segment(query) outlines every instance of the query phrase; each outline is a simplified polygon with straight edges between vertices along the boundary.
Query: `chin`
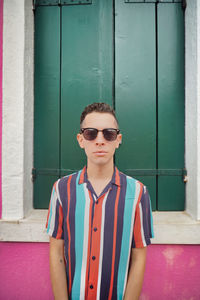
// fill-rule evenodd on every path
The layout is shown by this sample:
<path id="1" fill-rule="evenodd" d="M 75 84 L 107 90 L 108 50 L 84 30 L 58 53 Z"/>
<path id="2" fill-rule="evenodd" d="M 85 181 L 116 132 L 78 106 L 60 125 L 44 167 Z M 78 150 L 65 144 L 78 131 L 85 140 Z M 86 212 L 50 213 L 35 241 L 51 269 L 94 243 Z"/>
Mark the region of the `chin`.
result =
<path id="1" fill-rule="evenodd" d="M 108 165 L 106 164 L 110 163 L 110 160 L 106 159 L 102 159 L 104 158 L 93 161 L 93 164 L 95 164 L 99 166 Z"/>

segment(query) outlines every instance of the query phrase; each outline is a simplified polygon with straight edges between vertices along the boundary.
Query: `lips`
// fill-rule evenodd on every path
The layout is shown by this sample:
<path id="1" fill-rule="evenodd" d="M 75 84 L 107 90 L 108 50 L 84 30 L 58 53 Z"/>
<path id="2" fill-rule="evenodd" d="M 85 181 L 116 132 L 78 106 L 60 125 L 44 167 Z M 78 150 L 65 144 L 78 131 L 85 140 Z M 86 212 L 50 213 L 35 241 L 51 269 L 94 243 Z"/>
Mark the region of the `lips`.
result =
<path id="1" fill-rule="evenodd" d="M 101 156 L 102 156 L 106 154 L 108 152 L 104 151 L 97 151 L 93 153 L 96 155 Z"/>
<path id="2" fill-rule="evenodd" d="M 108 153 L 105 151 L 95 151 L 97 152 L 93 152 L 96 153 Z"/>

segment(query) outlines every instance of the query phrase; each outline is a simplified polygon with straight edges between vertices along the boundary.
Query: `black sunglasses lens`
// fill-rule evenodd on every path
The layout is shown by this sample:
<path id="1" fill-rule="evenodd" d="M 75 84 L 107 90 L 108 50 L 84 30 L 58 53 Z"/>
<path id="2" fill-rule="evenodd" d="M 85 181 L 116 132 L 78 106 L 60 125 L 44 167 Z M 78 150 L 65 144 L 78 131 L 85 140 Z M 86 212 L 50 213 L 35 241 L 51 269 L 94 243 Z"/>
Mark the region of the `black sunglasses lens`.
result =
<path id="1" fill-rule="evenodd" d="M 93 128 L 89 129 L 86 129 L 83 131 L 83 135 L 86 140 L 94 140 L 97 136 L 98 131 L 95 129 L 91 129 Z"/>
<path id="2" fill-rule="evenodd" d="M 108 129 L 104 129 L 103 132 L 104 138 L 109 141 L 113 141 L 116 140 L 117 136 L 117 132 L 116 130 Z"/>
<path id="3" fill-rule="evenodd" d="M 90 140 L 91 141 L 96 139 L 98 132 L 98 130 L 94 128 L 85 128 L 87 129 L 82 129 L 82 131 L 83 135 L 86 140 Z M 102 130 L 104 138 L 108 141 L 112 141 L 116 140 L 118 132 L 118 130 L 112 129 L 104 129 Z"/>

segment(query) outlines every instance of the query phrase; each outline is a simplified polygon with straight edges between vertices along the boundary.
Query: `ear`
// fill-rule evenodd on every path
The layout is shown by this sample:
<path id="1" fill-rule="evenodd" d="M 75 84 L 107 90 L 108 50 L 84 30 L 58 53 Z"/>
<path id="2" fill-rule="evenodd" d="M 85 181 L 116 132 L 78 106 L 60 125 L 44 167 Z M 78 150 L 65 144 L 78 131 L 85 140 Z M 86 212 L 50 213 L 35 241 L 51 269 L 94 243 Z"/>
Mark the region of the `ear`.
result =
<path id="1" fill-rule="evenodd" d="M 119 148 L 119 146 L 122 142 L 122 134 L 118 134 L 117 139 L 117 144 L 116 148 Z"/>
<path id="2" fill-rule="evenodd" d="M 80 147 L 83 148 L 84 148 L 84 143 L 82 134 L 78 133 L 77 136 L 77 140 L 79 144 Z"/>

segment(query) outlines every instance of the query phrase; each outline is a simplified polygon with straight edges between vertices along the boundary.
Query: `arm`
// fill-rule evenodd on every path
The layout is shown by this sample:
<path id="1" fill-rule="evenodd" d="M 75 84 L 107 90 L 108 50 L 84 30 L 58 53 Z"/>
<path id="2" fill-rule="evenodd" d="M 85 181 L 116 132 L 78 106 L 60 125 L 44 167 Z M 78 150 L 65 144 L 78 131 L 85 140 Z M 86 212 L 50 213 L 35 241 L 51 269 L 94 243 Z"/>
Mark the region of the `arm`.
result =
<path id="1" fill-rule="evenodd" d="M 145 268 L 147 247 L 143 247 L 145 248 L 132 248 L 130 267 L 128 275 L 127 284 L 125 292 L 124 300 L 138 300 L 141 292 L 143 281 Z"/>
<path id="2" fill-rule="evenodd" d="M 64 240 L 58 239 L 56 239 L 52 237 L 50 237 L 50 273 L 53 292 L 55 300 L 68 300 L 67 283 L 65 266 L 64 255 Z"/>

